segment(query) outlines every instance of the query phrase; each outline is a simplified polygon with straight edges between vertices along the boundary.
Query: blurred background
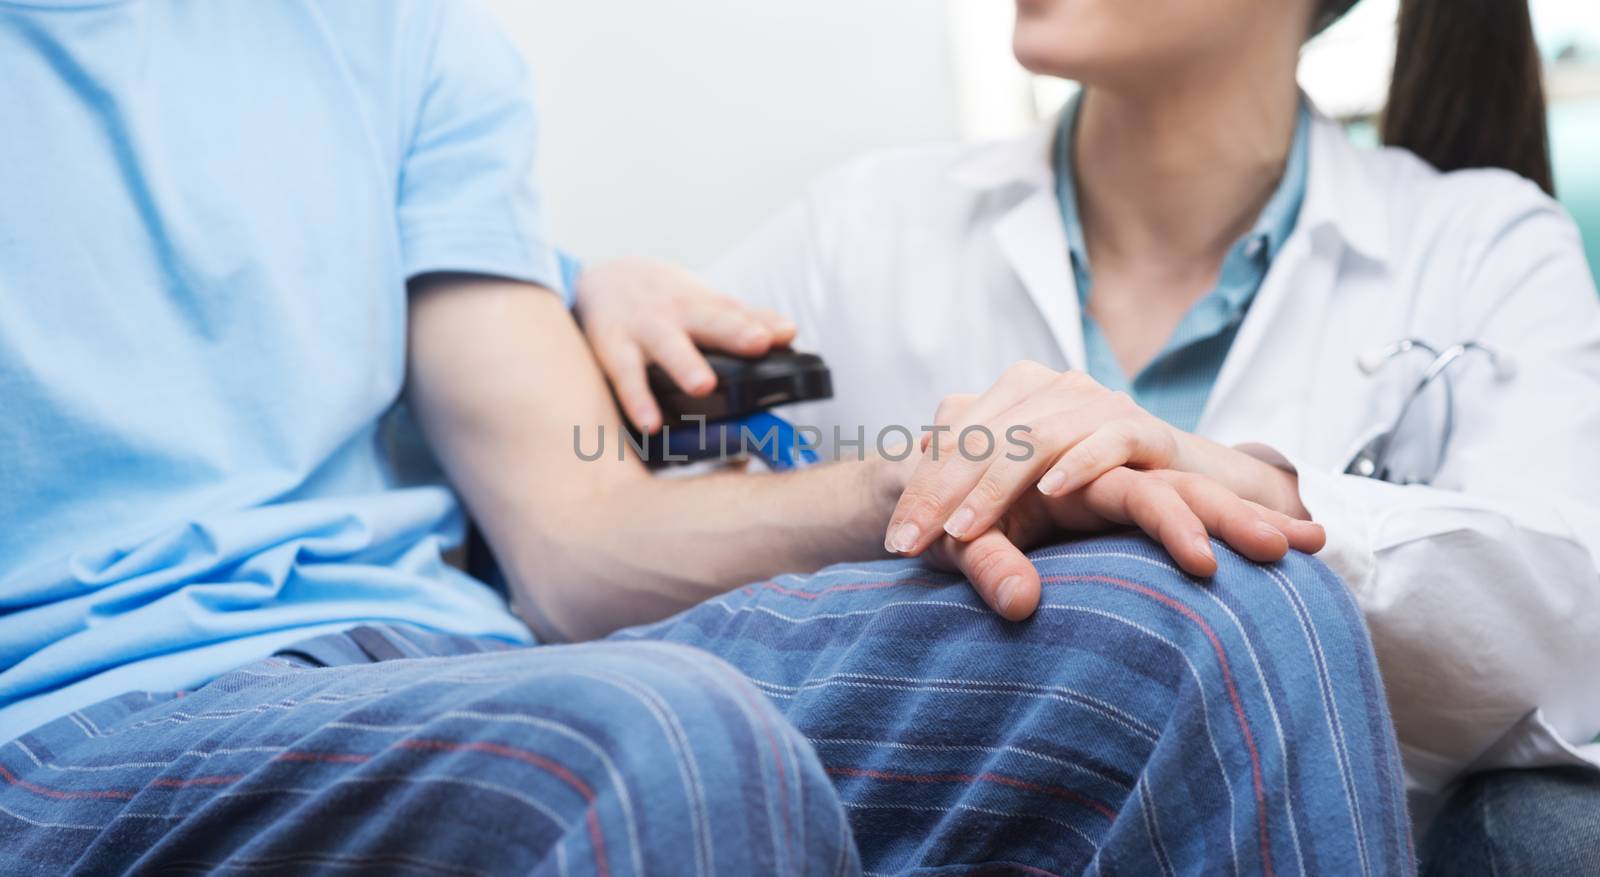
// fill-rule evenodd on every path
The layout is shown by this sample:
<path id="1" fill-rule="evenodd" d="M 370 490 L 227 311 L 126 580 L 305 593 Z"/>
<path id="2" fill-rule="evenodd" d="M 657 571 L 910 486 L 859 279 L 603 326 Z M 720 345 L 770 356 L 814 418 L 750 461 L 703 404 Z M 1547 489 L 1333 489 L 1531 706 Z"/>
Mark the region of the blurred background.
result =
<path id="1" fill-rule="evenodd" d="M 1013 3 L 998 0 L 489 0 L 536 68 L 543 123 L 541 167 L 554 232 L 562 246 L 586 258 L 645 253 L 697 266 L 708 262 L 801 193 L 813 176 L 858 153 L 895 144 L 1007 136 L 1026 131 L 1061 105 L 1072 84 L 1031 78 L 1009 55 Z M 1600 265 L 1600 0 L 1532 0 L 1552 104 L 1551 131 L 1559 194 L 1584 229 L 1591 265 Z M 1381 109 L 1391 67 L 1397 0 L 1363 0 L 1346 19 L 1306 47 L 1301 83 L 1323 111 L 1349 122 L 1356 139 L 1372 141 L 1371 117 Z"/>

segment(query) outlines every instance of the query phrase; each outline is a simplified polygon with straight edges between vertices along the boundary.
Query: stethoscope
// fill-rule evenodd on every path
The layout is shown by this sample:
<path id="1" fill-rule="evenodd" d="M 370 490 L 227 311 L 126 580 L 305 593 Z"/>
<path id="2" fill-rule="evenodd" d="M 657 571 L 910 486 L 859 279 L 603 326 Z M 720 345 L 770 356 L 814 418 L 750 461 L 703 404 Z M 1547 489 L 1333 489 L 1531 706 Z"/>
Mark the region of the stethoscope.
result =
<path id="1" fill-rule="evenodd" d="M 1408 338 L 1362 354 L 1357 360 L 1358 367 L 1368 376 L 1375 375 L 1396 358 L 1418 351 L 1431 355 L 1433 359 L 1406 397 L 1391 426 L 1367 442 L 1351 461 L 1344 473 L 1399 484 L 1431 484 L 1441 468 L 1454 431 L 1454 385 L 1450 371 L 1471 355 L 1479 355 L 1487 359 L 1494 370 L 1496 380 L 1503 382 L 1515 378 L 1517 368 L 1512 356 L 1499 353 L 1475 341 L 1466 341 L 1441 350 L 1419 339 Z M 1433 446 L 1437 451 L 1428 462 L 1415 467 L 1411 472 L 1402 471 L 1394 459 L 1394 452 L 1408 416 L 1428 388 L 1441 380 L 1445 391 L 1443 426 Z"/>

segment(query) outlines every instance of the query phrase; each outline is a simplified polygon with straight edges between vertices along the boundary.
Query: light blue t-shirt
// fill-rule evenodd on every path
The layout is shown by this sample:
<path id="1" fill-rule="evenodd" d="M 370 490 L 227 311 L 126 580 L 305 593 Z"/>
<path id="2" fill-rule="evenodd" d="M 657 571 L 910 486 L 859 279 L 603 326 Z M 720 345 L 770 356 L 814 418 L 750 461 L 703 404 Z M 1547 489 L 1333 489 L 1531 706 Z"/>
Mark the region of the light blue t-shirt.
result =
<path id="1" fill-rule="evenodd" d="M 454 496 L 442 487 L 399 488 L 380 441 L 377 424 L 401 394 L 406 356 L 406 278 L 433 271 L 476 272 L 560 287 L 530 175 L 535 119 L 524 63 L 486 12 L 473 0 L 0 0 L 0 410 L 0 742 L 83 705 L 126 691 L 188 688 L 302 638 L 373 621 L 403 621 L 451 632 L 524 640 L 528 634 L 491 590 L 442 563 L 441 549 L 459 537 L 462 515 Z"/>
<path id="2" fill-rule="evenodd" d="M 1283 178 L 1250 231 L 1232 246 L 1225 257 L 1215 288 L 1184 315 L 1173 334 L 1155 358 L 1137 376 L 1127 376 L 1102 330 L 1087 312 L 1094 285 L 1072 171 L 1072 141 L 1081 94 L 1067 107 L 1057 141 L 1056 158 L 1057 190 L 1082 310 L 1087 372 L 1104 386 L 1128 393 L 1140 406 L 1181 430 L 1195 431 L 1231 345 L 1275 258 L 1294 230 L 1306 192 L 1309 171 L 1310 111 L 1302 104 Z"/>

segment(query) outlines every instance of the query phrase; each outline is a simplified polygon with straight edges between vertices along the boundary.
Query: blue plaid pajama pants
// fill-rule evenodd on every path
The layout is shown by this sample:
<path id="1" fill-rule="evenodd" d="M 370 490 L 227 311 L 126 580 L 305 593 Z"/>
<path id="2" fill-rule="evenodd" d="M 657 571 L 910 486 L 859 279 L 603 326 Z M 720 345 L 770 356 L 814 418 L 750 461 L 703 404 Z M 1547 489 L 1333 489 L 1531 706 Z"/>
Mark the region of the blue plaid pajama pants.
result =
<path id="1" fill-rule="evenodd" d="M 1364 621 L 1341 582 L 1316 561 L 1300 556 L 1260 567 L 1220 549 L 1222 572 L 1208 583 L 1182 575 L 1156 546 L 1130 536 L 1077 543 L 1033 555 L 1047 583 L 1038 616 L 1018 625 L 994 617 L 959 578 L 903 562 L 861 564 L 753 584 L 663 622 L 592 644 L 522 648 L 398 627 L 368 627 L 310 641 L 187 693 L 131 693 L 77 712 L 0 747 L 0 867 L 6 874 L 141 873 L 501 875 L 1203 874 L 1386 875 L 1415 872 L 1395 741 Z"/>

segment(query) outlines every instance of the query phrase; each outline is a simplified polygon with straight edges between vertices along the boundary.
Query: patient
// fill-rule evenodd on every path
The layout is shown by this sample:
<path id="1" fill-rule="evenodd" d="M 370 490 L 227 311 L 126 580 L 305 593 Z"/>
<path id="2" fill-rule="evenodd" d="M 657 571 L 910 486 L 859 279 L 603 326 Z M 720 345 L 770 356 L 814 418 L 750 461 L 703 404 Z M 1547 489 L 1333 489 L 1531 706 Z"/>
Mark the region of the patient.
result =
<path id="1" fill-rule="evenodd" d="M 1092 867 L 1128 872 L 1395 873 L 1411 866 L 1396 754 L 1370 644 L 1351 599 L 1324 567 L 1296 552 L 1321 546 L 1320 528 L 1249 503 L 1201 478 L 1115 467 L 1068 496 L 1019 502 L 987 538 L 930 547 L 948 574 L 910 560 L 883 561 L 883 531 L 918 458 L 830 466 L 791 476 L 654 481 L 634 457 L 586 464 L 572 450 L 573 429 L 617 431 L 621 421 L 563 300 L 529 170 L 536 117 L 522 63 L 478 4 L 457 0 L 183 4 L 129 1 L 0 6 L 0 174 L 12 209 L 0 215 L 0 710 L 0 869 L 10 873 L 164 871 L 623 874 L 1077 873 Z M 405 392 L 454 487 L 400 487 L 378 440 L 377 423 Z M 480 524 L 509 577 L 518 613 L 441 558 L 460 536 L 463 504 Z M 1008 622 L 983 602 L 1022 581 L 1045 596 L 1028 623 Z M 1155 540 L 1123 536 L 1018 552 L 1131 524 Z"/>

